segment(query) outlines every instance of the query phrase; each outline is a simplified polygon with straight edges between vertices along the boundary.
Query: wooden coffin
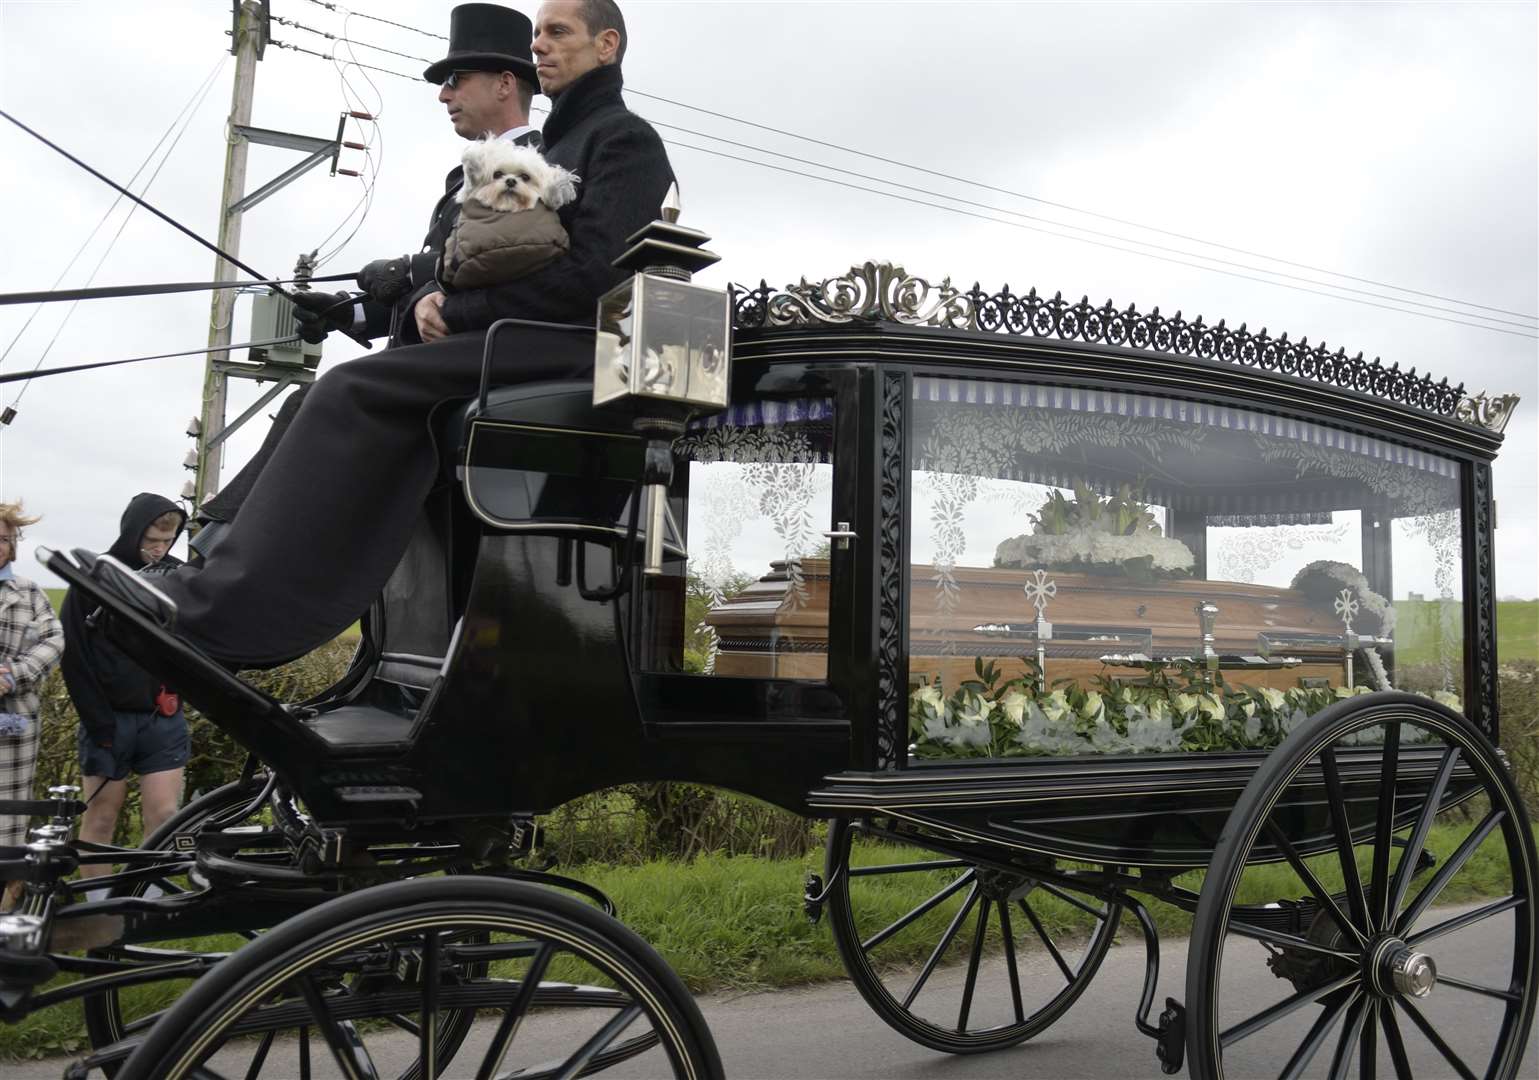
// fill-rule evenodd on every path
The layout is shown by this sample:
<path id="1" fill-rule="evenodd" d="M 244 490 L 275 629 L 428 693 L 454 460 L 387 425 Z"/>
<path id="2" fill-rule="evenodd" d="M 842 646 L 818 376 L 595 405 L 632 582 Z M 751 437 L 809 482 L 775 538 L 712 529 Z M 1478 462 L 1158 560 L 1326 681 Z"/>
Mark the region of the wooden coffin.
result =
<path id="1" fill-rule="evenodd" d="M 1123 577 L 1054 572 L 1046 575 L 1053 587 L 1043 614 L 1050 627 L 1042 641 L 1049 681 L 1069 677 L 1086 684 L 1098 674 L 1134 680 L 1146 675 L 1136 664 L 1105 663 L 1103 657 L 1201 656 L 1202 633 L 1196 606 L 1205 601 L 1216 607 L 1213 650 L 1224 657 L 1226 681 L 1257 686 L 1340 685 L 1344 675 L 1343 626 L 1330 610 L 1289 589 L 1232 582 L 1185 580 L 1138 583 Z M 1021 658 L 1037 657 L 1037 611 L 1024 590 L 1035 574 L 1020 569 L 956 568 L 946 580 L 929 565 L 913 566 L 910 597 L 910 680 L 938 679 L 949 689 L 974 676 L 975 657 L 995 661 L 1007 678 L 1022 674 Z M 725 676 L 821 679 L 827 676 L 828 559 L 808 558 L 796 568 L 780 562 L 750 587 L 714 607 L 705 618 L 720 641 L 714 671 Z M 1268 668 L 1288 657 L 1302 663 Z"/>

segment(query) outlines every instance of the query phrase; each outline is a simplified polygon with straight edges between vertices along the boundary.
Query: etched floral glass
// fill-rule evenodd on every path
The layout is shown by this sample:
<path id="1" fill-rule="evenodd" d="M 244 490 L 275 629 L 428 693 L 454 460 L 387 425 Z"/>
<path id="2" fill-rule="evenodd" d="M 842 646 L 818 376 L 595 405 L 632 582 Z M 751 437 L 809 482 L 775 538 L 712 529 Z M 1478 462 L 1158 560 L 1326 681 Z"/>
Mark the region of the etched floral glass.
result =
<path id="1" fill-rule="evenodd" d="M 1267 749 L 1307 716 L 1342 697 L 1384 688 L 1410 689 L 1458 705 L 1464 663 L 1459 466 L 1451 460 L 1311 421 L 1154 395 L 933 376 L 916 378 L 910 408 L 909 739 L 920 758 Z"/>

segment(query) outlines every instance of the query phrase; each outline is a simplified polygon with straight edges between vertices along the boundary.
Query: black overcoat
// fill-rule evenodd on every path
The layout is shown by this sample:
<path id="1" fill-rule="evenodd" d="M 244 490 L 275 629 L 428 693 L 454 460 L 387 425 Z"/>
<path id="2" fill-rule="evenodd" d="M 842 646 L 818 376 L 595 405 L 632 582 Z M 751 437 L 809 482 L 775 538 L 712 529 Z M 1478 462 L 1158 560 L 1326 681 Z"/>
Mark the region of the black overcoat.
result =
<path id="1" fill-rule="evenodd" d="M 303 654 L 340 633 L 362 614 L 399 562 L 430 490 L 443 477 L 433 425 L 445 404 L 475 396 L 480 376 L 485 328 L 502 316 L 593 325 L 598 297 L 624 276 L 611 265 L 630 235 L 656 217 L 673 175 L 662 143 L 652 129 L 622 106 L 618 68 L 600 68 L 582 77 L 558 98 L 546 126 L 547 157 L 582 175 L 579 199 L 561 214 L 572 243 L 570 255 L 514 283 L 454 294 L 445 300 L 444 313 L 454 334 L 438 342 L 396 347 L 340 365 L 315 382 L 220 543 L 201 567 L 183 567 L 164 581 L 164 589 L 178 605 L 178 630 L 186 639 L 220 661 L 241 666 L 271 666 Z M 530 329 L 503 338 L 491 373 L 496 384 L 589 376 L 592 363 L 591 337 Z"/>

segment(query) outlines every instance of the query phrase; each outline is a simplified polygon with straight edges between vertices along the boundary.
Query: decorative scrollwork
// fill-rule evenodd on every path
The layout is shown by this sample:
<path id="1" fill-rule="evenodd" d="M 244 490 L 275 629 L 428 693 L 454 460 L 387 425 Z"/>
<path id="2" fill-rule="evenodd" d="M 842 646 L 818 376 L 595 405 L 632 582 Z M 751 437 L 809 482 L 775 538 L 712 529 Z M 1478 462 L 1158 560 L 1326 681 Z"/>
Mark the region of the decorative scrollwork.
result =
<path id="1" fill-rule="evenodd" d="M 936 286 L 892 263 L 868 261 L 841 276 L 774 289 L 762 281 L 757 288 L 733 286 L 734 325 L 739 329 L 880 321 L 1104 344 L 1240 364 L 1371 395 L 1501 432 L 1517 402 L 1516 395 L 1466 395 L 1463 387 L 1380 362 L 1318 344 L 1271 337 L 1265 328 L 1258 333 L 1194 319 L 1162 316 L 1158 308 L 1141 315 L 1132 304 L 1120 311 L 1109 300 L 1095 308 L 1086 296 L 1073 303 L 1058 293 L 1048 300 L 1033 289 L 1022 297 L 1006 286 L 991 295 L 975 283 L 966 291 L 958 291 L 947 277 Z"/>
<path id="2" fill-rule="evenodd" d="M 902 374 L 885 374 L 881 386 L 881 412 L 880 521 L 878 555 L 879 579 L 877 661 L 877 717 L 874 768 L 881 769 L 896 767 L 899 747 L 905 745 L 907 680 L 902 651 L 908 622 L 903 607 L 903 590 L 907 568 L 904 556 L 901 523 L 906 517 L 907 468 L 904 445 L 903 409 L 906 387 Z"/>
<path id="3" fill-rule="evenodd" d="M 1471 395 L 1464 395 L 1457 404 L 1455 414 L 1460 420 L 1481 426 L 1497 433 L 1503 432 L 1520 400 L 1518 394 L 1489 395 L 1484 391 Z"/>

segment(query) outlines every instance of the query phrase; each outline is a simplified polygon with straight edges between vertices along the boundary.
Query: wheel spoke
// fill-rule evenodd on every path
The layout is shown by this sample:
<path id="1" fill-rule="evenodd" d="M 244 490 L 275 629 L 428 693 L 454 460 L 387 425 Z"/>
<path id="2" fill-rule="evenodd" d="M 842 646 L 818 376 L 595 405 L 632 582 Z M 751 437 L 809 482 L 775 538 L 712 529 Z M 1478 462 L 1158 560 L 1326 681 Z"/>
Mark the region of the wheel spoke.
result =
<path id="1" fill-rule="evenodd" d="M 1491 810 L 1465 839 L 1397 920 L 1396 932 L 1403 936 L 1422 914 L 1435 900 L 1449 881 L 1464 865 L 1484 840 L 1504 819 L 1505 811 Z"/>
<path id="2" fill-rule="evenodd" d="M 1326 914 L 1344 931 L 1355 937 L 1360 945 L 1366 945 L 1367 939 L 1362 931 L 1351 923 L 1334 898 L 1325 888 L 1278 826 L 1269 818 L 1265 826 L 1268 837 L 1282 853 Z"/>
<path id="3" fill-rule="evenodd" d="M 641 1006 L 633 1003 L 611 1019 L 566 1061 L 557 1075 L 558 1080 L 571 1080 L 580 1075 L 596 1055 L 611 1044 L 627 1027 L 643 1014 Z"/>
<path id="4" fill-rule="evenodd" d="M 1367 1002 L 1360 990 L 1354 996 L 1334 1054 L 1327 1080 L 1345 1080 L 1349 1066 L 1361 1035 L 1367 1012 Z"/>
<path id="5" fill-rule="evenodd" d="M 1314 1002 L 1358 980 L 1359 976 L 1356 971 L 1321 986 L 1300 991 L 1242 1022 L 1220 1033 L 1220 1046 L 1226 1047 L 1249 1036 L 1306 1005 Z"/>
<path id="6" fill-rule="evenodd" d="M 1231 918 L 1227 928 L 1229 932 L 1264 942 L 1344 960 L 1354 961 L 1358 958 L 1354 953 L 1328 947 L 1294 935 L 1235 921 Z"/>
<path id="7" fill-rule="evenodd" d="M 300 1030 L 299 1049 L 299 1080 L 312 1080 L 310 1056 L 309 1026 L 302 1026 Z"/>
<path id="8" fill-rule="evenodd" d="M 902 1005 L 904 1009 L 909 1008 L 917 996 L 973 907 L 978 897 L 978 890 L 975 885 L 937 944 L 903 1000 Z"/>
<path id="9" fill-rule="evenodd" d="M 1301 1075 L 1313 1059 L 1335 1025 L 1347 1003 L 1339 1002 L 1325 1007 L 1279 1075 L 1280 1080 L 1294 1080 Z M 1356 1001 L 1356 994 L 1361 991 L 1355 991 L 1352 1000 Z"/>
<path id="10" fill-rule="evenodd" d="M 1387 929 L 1390 924 L 1388 905 L 1390 877 L 1389 869 L 1394 823 L 1394 810 L 1397 788 L 1397 773 L 1401 724 L 1386 722 L 1384 743 L 1382 748 L 1378 806 L 1372 858 L 1371 895 L 1370 913 L 1372 929 Z"/>
<path id="11" fill-rule="evenodd" d="M 993 901 L 985 896 L 979 905 L 973 940 L 969 955 L 968 965 L 956 1030 L 961 1033 L 966 1031 L 968 1018 L 975 990 L 984 941 L 989 923 L 989 914 Z"/>
<path id="12" fill-rule="evenodd" d="M 1421 813 L 1407 842 L 1396 870 L 1389 899 L 1388 912 L 1391 917 L 1400 909 L 1439 807 L 1445 790 L 1458 761 L 1460 752 L 1458 746 L 1449 746 L 1445 751 L 1440 766 Z"/>
<path id="13" fill-rule="evenodd" d="M 1048 882 L 1039 882 L 1038 887 L 1084 912 L 1104 922 L 1107 917 L 1107 911 L 1103 909 L 1098 909 L 1081 900 L 1070 893 Z"/>
<path id="14" fill-rule="evenodd" d="M 555 953 L 555 947 L 547 942 L 541 944 L 540 950 L 534 957 L 525 973 L 523 982 L 517 995 L 501 1019 L 477 1074 L 476 1080 L 492 1080 L 505 1057 L 520 1024 L 534 998 L 546 970 Z"/>
<path id="15" fill-rule="evenodd" d="M 1406 939 L 1407 945 L 1413 947 L 1455 931 L 1485 920 L 1493 916 L 1520 906 L 1525 903 L 1524 897 L 1510 896 L 1505 899 L 1488 904 L 1462 915 L 1435 925 Z"/>
<path id="16" fill-rule="evenodd" d="M 1473 983 L 1439 972 L 1437 978 L 1437 985 L 1454 987 L 1469 992 L 1513 1003 L 1520 1002 L 1521 994 L 1515 991 L 1498 989 Z"/>
<path id="17" fill-rule="evenodd" d="M 1413 1080 L 1413 1073 L 1391 1002 L 1386 1002 L 1383 1008 L 1379 1010 L 1379 1019 L 1396 1073 L 1396 1080 Z"/>
<path id="18" fill-rule="evenodd" d="M 1407 999 L 1402 998 L 1398 1002 L 1413 1022 L 1463 1080 L 1476 1080 L 1475 1075 L 1462 1060 L 1442 1038 L 1415 1006 Z"/>
<path id="19" fill-rule="evenodd" d="M 1360 1080 L 1372 1080 L 1377 1077 L 1377 1040 L 1378 1024 L 1377 1017 L 1381 1006 L 1377 999 L 1368 999 L 1365 1004 L 1365 1024 L 1363 1028 L 1360 1045 L 1360 1056 L 1358 1074 Z"/>
<path id="20" fill-rule="evenodd" d="M 344 1077 L 348 1080 L 378 1080 L 378 1073 L 354 1026 L 350 1023 L 339 1023 L 332 1015 L 322 992 L 311 975 L 307 974 L 297 979 L 298 986 L 322 1036 L 326 1042 Z M 302 1046 L 307 1049 L 307 1041 L 302 1041 Z"/>
<path id="21" fill-rule="evenodd" d="M 1015 1019 L 1017 1023 L 1024 1023 L 1025 1019 L 1017 962 L 1016 947 L 1013 935 L 1009 912 L 1009 905 L 1002 902 L 999 906 L 1000 928 L 1005 950 L 1008 976 Z"/>
<path id="22" fill-rule="evenodd" d="M 895 922 L 861 943 L 862 951 L 867 953 L 921 917 L 972 882 L 976 872 L 971 870 L 945 887 Z"/>
<path id="23" fill-rule="evenodd" d="M 1372 924 L 1363 895 L 1361 881 L 1352 845 L 1350 818 L 1346 809 L 1334 748 L 1327 745 L 1321 752 L 1322 769 L 1325 781 L 1330 812 L 1335 832 L 1336 845 L 1350 910 L 1358 925 L 1371 930 Z"/>
<path id="24" fill-rule="evenodd" d="M 1019 905 L 1039 937 L 1068 982 L 1072 984 L 1074 980 L 1074 972 L 1068 965 L 1038 917 L 1024 897 L 1018 901 Z"/>
<path id="25" fill-rule="evenodd" d="M 259 1077 L 264 1063 L 276 1036 L 276 1030 L 270 1030 L 264 1035 L 252 1060 L 246 1072 L 246 1080 L 255 1080 Z"/>
<path id="26" fill-rule="evenodd" d="M 438 1073 L 437 1049 L 438 1033 L 438 1008 L 440 936 L 437 930 L 425 930 L 419 971 L 422 999 L 419 1014 L 419 1059 L 424 1080 L 436 1080 Z"/>

